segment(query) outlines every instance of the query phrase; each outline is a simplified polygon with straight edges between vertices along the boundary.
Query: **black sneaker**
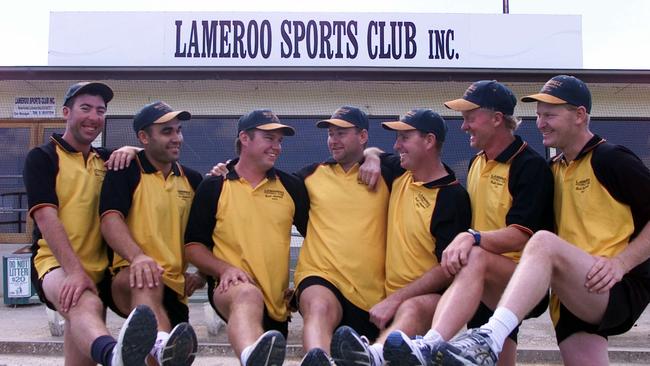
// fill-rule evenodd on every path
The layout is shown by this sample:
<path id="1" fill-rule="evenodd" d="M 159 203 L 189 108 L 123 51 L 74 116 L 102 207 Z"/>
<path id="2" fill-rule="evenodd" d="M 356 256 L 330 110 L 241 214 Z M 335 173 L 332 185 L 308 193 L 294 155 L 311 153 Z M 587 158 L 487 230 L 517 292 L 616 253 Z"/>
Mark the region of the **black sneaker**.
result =
<path id="1" fill-rule="evenodd" d="M 281 366 L 284 361 L 286 353 L 286 341 L 283 335 L 279 331 L 274 330 L 263 333 L 254 344 L 253 349 L 249 356 L 245 366 Z"/>
<path id="2" fill-rule="evenodd" d="M 389 334 L 384 344 L 383 351 L 383 358 L 392 366 L 426 366 L 431 364 L 432 351 L 437 348 L 438 342 L 432 341 L 427 341 L 420 337 L 412 339 L 402 331 L 396 330 Z"/>
<path id="3" fill-rule="evenodd" d="M 138 305 L 130 314 L 124 323 L 121 329 L 114 350 L 113 348 L 112 366 L 142 366 L 147 356 L 150 352 L 155 342 L 157 334 L 157 323 L 155 315 L 151 309 L 145 305 Z"/>
<path id="4" fill-rule="evenodd" d="M 332 359 L 323 349 L 319 348 L 314 348 L 307 352 L 299 364 L 302 366 L 334 366 L 336 365 Z"/>
<path id="5" fill-rule="evenodd" d="M 197 337 L 191 325 L 184 322 L 175 326 L 170 333 L 168 339 L 160 345 L 160 349 L 157 352 L 157 360 L 160 366 L 184 366 L 193 364 L 197 349 Z"/>
<path id="6" fill-rule="evenodd" d="M 333 335 L 331 346 L 332 357 L 338 366 L 381 366 L 383 362 L 383 355 L 380 355 L 369 347 L 369 341 L 365 336 L 361 336 L 349 326 L 340 326 Z"/>

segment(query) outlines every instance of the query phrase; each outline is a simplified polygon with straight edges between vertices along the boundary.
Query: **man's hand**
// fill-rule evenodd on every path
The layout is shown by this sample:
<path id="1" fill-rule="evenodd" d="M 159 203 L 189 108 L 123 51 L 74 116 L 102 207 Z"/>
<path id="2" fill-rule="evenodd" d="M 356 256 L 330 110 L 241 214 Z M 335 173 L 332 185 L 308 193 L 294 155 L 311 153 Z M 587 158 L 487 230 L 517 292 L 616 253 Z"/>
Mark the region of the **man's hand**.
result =
<path id="1" fill-rule="evenodd" d="M 474 237 L 469 233 L 463 232 L 458 234 L 443 252 L 441 265 L 446 275 L 450 276 L 454 276 L 467 264 L 470 251 L 471 251 L 474 243 Z"/>
<path id="2" fill-rule="evenodd" d="M 193 294 L 195 290 L 199 289 L 204 287 L 206 283 L 206 279 L 198 271 L 194 273 L 190 273 L 186 272 L 184 275 L 185 279 L 185 295 L 189 297 Z"/>
<path id="3" fill-rule="evenodd" d="M 374 148 L 369 148 L 364 151 L 364 163 L 360 166 L 358 176 L 358 181 L 368 185 L 369 189 L 374 191 L 376 188 L 380 178 L 381 178 L 381 167 L 379 155 L 381 152 L 381 150 Z"/>
<path id="4" fill-rule="evenodd" d="M 207 175 L 210 176 L 221 176 L 225 177 L 226 176 L 228 172 L 227 165 L 228 164 L 230 160 L 226 161 L 228 162 L 223 163 L 219 163 L 215 165 Z"/>
<path id="5" fill-rule="evenodd" d="M 150 257 L 143 254 L 138 254 L 132 259 L 130 266 L 130 274 L 129 279 L 131 288 L 137 287 L 142 289 L 145 285 L 150 288 L 159 286 L 164 269 L 159 265 Z"/>
<path id="6" fill-rule="evenodd" d="M 63 282 L 59 295 L 59 305 L 62 312 L 68 312 L 70 308 L 76 306 L 80 297 L 84 291 L 90 291 L 97 295 L 98 293 L 96 286 L 88 275 L 83 271 L 78 271 L 73 273 L 67 274 Z"/>
<path id="7" fill-rule="evenodd" d="M 216 289 L 219 293 L 223 293 L 227 292 L 229 288 L 239 285 L 241 283 L 247 283 L 256 284 L 253 280 L 247 273 L 240 269 L 236 267 L 230 266 L 221 275 L 219 280 L 219 284 Z"/>
<path id="8" fill-rule="evenodd" d="M 596 260 L 587 274 L 585 286 L 589 292 L 594 292 L 600 294 L 608 292 L 616 283 L 620 282 L 623 277 L 628 271 L 624 262 L 618 257 L 609 258 L 594 256 Z"/>
<path id="9" fill-rule="evenodd" d="M 385 299 L 375 305 L 370 309 L 369 313 L 370 317 L 370 321 L 377 326 L 380 330 L 384 329 L 387 325 L 393 318 L 396 312 L 400 305 L 400 302 L 395 300 L 389 296 Z"/>
<path id="10" fill-rule="evenodd" d="M 110 156 L 108 160 L 104 163 L 105 167 L 109 170 L 122 170 L 129 166 L 131 161 L 134 159 L 140 149 L 134 147 L 128 146 L 124 146 L 119 149 L 115 150 Z"/>

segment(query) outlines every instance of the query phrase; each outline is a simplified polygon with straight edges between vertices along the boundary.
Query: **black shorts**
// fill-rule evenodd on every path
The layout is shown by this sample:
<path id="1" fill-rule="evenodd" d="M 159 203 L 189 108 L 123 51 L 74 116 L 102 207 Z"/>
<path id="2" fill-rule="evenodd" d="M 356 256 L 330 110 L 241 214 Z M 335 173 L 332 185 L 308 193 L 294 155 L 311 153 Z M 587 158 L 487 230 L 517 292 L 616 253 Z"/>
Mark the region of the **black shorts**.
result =
<path id="1" fill-rule="evenodd" d="M 482 302 L 479 305 L 479 307 L 474 315 L 467 324 L 468 328 L 477 328 L 487 323 L 489 319 L 495 312 Z M 549 294 L 547 293 L 545 297 L 538 303 L 524 319 L 536 318 L 543 314 L 548 307 L 549 301 Z M 519 325 L 507 336 L 516 343 L 518 342 Z"/>
<path id="2" fill-rule="evenodd" d="M 560 303 L 560 316 L 555 328 L 556 336 L 558 344 L 573 334 L 579 332 L 583 332 L 600 335 L 605 338 L 612 335 L 616 335 L 624 333 L 631 328 L 642 314 L 650 301 L 650 281 L 648 278 L 627 274 L 623 278 L 620 282 L 614 285 L 610 291 L 610 295 L 607 307 L 600 323 L 596 324 L 587 323 L 577 317 L 568 310 L 564 305 Z"/>
<path id="3" fill-rule="evenodd" d="M 107 268 L 102 279 L 96 285 L 98 292 L 98 296 L 102 302 L 105 308 L 112 305 L 111 288 L 111 273 Z M 42 278 L 38 278 L 38 274 L 32 260 L 31 277 L 32 283 L 35 288 L 41 302 L 45 304 L 50 310 L 58 311 L 54 305 L 46 297 L 43 289 L 42 280 L 49 272 L 61 267 L 54 267 L 44 274 Z"/>
<path id="4" fill-rule="evenodd" d="M 179 295 L 172 289 L 165 285 L 163 295 L 163 306 L 170 322 L 172 328 L 183 322 L 189 322 L 189 307 L 179 299 Z M 111 310 L 121 317 L 127 318 L 129 314 L 123 314 L 118 308 L 111 297 L 108 305 Z M 119 272 L 121 268 L 114 268 L 114 277 Z"/>
<path id="5" fill-rule="evenodd" d="M 358 333 L 367 337 L 371 343 L 379 336 L 379 329 L 370 321 L 370 317 L 368 312 L 358 307 L 345 298 L 341 292 L 330 282 L 318 276 L 311 276 L 304 279 L 299 283 L 296 294 L 294 295 L 296 299 L 300 299 L 300 294 L 307 288 L 313 285 L 320 285 L 329 289 L 337 298 L 342 308 L 343 312 L 341 321 L 337 326 L 337 328 L 343 325 L 350 326 Z M 298 304 L 299 300 L 296 300 L 296 306 Z"/>
<path id="6" fill-rule="evenodd" d="M 289 320 L 283 321 L 278 321 L 270 317 L 266 306 L 264 306 L 264 310 L 262 322 L 262 327 L 264 331 L 275 330 L 281 332 L 286 340 L 288 336 L 288 326 Z M 208 283 L 208 287 L 207 292 L 208 296 L 208 300 L 211 306 L 218 315 L 227 323 L 228 319 L 224 315 L 220 313 L 213 301 L 214 290 L 216 286 L 216 282 L 212 278 L 208 277 L 207 281 Z"/>

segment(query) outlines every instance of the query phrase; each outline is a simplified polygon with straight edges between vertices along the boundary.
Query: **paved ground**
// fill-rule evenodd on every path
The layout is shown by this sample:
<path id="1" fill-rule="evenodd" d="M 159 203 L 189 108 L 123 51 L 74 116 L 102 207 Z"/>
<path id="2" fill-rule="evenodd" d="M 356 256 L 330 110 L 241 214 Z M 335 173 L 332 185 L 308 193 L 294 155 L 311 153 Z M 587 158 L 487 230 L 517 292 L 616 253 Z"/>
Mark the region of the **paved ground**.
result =
<path id="1" fill-rule="evenodd" d="M 10 306 L 0 305 L 0 365 L 62 365 L 62 337 L 51 336 L 44 305 L 36 304 L 32 305 Z M 214 327 L 214 322 L 210 320 L 212 309 L 202 303 L 192 302 L 190 306 L 190 318 L 199 338 L 200 345 L 199 354 L 194 365 L 220 365 L 229 366 L 238 364 L 227 342 L 227 336 L 223 327 L 214 334 L 210 334 L 209 327 Z M 520 331 L 519 361 L 526 364 L 559 364 L 559 355 L 547 313 L 537 319 L 527 320 Z M 610 359 L 615 365 L 634 364 L 650 364 L 650 310 L 646 310 L 635 326 L 627 334 L 610 338 Z M 296 315 L 290 325 L 288 357 L 287 365 L 297 365 L 302 353 L 300 338 L 302 327 L 302 319 Z M 109 311 L 107 318 L 110 332 L 117 334 L 123 320 Z"/>

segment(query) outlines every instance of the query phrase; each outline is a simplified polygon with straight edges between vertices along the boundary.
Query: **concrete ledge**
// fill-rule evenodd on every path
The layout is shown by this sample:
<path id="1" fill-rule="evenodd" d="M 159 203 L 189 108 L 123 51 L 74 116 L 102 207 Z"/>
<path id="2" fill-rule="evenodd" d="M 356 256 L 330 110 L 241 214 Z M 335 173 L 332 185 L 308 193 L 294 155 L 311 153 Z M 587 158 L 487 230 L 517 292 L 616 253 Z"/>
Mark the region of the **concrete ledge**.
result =
<path id="1" fill-rule="evenodd" d="M 18 354 L 52 356 L 50 355 L 63 355 L 63 341 L 24 342 L 16 341 L 0 341 L 0 354 Z M 640 364 L 650 365 L 650 348 L 623 348 L 613 347 L 609 349 L 609 355 L 611 363 Z M 525 363 L 544 363 L 561 364 L 561 358 L 558 348 L 536 348 L 538 349 L 520 347 L 518 350 L 518 362 Z M 229 344 L 225 343 L 201 343 L 199 346 L 199 356 L 215 356 L 234 357 L 234 354 Z M 287 346 L 287 359 L 299 360 L 303 355 L 302 346 L 297 344 L 291 344 Z"/>

